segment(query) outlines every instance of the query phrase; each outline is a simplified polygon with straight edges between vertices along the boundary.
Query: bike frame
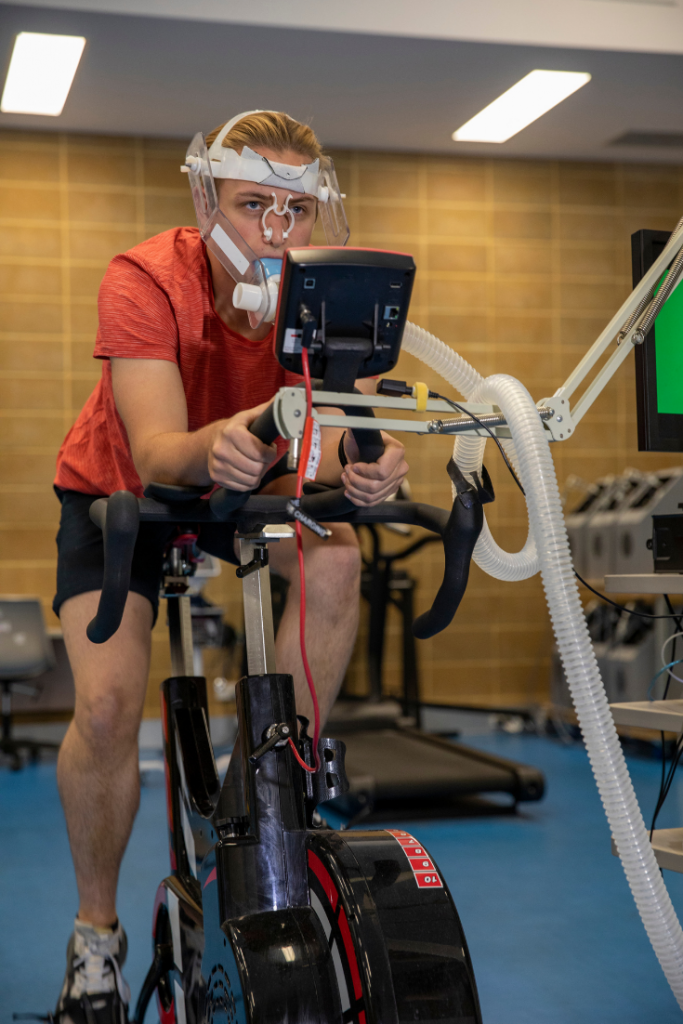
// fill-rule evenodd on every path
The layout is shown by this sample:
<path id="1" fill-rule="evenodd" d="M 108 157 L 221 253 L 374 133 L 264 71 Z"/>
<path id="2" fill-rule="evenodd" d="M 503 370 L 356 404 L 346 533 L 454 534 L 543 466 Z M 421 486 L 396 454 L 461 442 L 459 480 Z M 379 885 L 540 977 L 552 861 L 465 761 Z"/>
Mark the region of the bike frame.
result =
<path id="1" fill-rule="evenodd" d="M 210 738 L 206 680 L 184 672 L 193 663 L 189 589 L 194 536 L 184 533 L 171 558 L 173 572 L 165 577 L 173 675 L 161 685 L 171 874 L 159 885 L 153 921 L 154 959 L 138 1000 L 134 1021 L 142 1024 L 150 998 L 156 990 L 161 1024 L 198 1024 L 219 1019 L 247 1024 L 291 1020 L 314 1024 L 384 1024 L 400 1020 L 396 985 L 411 1000 L 433 1001 L 437 992 L 452 1019 L 480 1020 L 475 984 L 464 935 L 454 906 L 436 866 L 415 838 L 404 832 L 338 833 L 311 825 L 316 804 L 346 791 L 343 742 L 324 738 L 318 747 L 323 769 L 314 776 L 305 773 L 273 727 L 287 725 L 293 737 L 298 733 L 292 678 L 274 671 L 274 645 L 267 544 L 292 536 L 291 526 L 275 526 L 239 536 L 249 674 L 237 686 L 238 739 L 223 787 L 219 782 Z M 459 950 L 458 958 L 438 956 L 411 973 L 404 962 L 393 962 L 386 948 L 387 922 L 380 919 L 381 898 L 391 904 L 391 912 L 409 908 L 411 934 L 422 937 L 427 951 L 441 931 L 443 949 Z M 379 880 L 376 913 L 365 918 L 359 907 L 368 902 L 367 879 L 377 877 L 378 853 L 387 877 Z M 300 720 L 303 759 L 313 764 L 313 751 L 305 720 Z"/>

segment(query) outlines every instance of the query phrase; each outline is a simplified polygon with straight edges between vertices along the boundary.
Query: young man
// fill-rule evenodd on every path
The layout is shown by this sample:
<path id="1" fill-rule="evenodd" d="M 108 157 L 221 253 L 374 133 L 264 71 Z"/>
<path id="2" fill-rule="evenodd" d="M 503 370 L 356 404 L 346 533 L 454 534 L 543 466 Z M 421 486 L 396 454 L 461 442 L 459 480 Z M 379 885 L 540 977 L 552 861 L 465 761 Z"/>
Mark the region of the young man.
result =
<path id="1" fill-rule="evenodd" d="M 102 538 L 87 516 L 93 498 L 123 488 L 140 495 L 149 481 L 258 491 L 269 468 L 285 450 L 284 442 L 265 447 L 247 427 L 289 378 L 274 359 L 270 326 L 250 327 L 247 314 L 235 308 L 232 299 L 235 282 L 193 228 L 175 228 L 145 242 L 113 260 L 101 285 L 95 357 L 103 360 L 103 376 L 61 448 L 55 484 L 62 503 L 55 610 L 60 618 L 76 685 L 75 714 L 59 754 L 58 781 L 68 827 L 80 903 L 67 954 L 67 973 L 55 1015 L 59 1024 L 125 1024 L 129 992 L 120 972 L 126 953 L 126 936 L 118 921 L 115 901 L 119 869 L 139 802 L 137 738 L 146 689 L 163 554 L 169 531 L 149 524 L 142 527 L 134 559 L 130 592 L 120 630 L 105 645 L 93 645 L 86 638 L 86 626 L 96 611 L 102 580 Z M 352 651 L 358 620 L 359 555 L 354 532 L 348 524 L 338 524 L 326 543 L 305 531 L 308 652 L 324 717 L 332 705 Z M 227 177 L 217 180 L 219 206 L 259 258 L 281 258 L 288 247 L 309 245 L 318 210 L 315 194 Z M 348 464 L 342 472 L 337 453 L 341 431 L 323 431 L 323 454 L 317 480 L 343 486 L 354 504 L 373 505 L 394 493 L 407 471 L 402 444 L 385 435 L 385 454 L 373 465 L 361 464 L 351 436 L 344 441 Z M 221 143 L 240 154 L 245 146 L 268 161 L 295 168 L 321 157 L 320 147 L 311 129 L 277 112 L 253 112 L 238 119 Z M 298 640 L 299 586 L 294 542 L 281 542 L 271 552 L 271 568 L 291 585 L 276 645 L 278 671 L 293 674 L 299 711 L 311 715 Z M 293 476 L 279 476 L 263 489 L 293 494 Z M 221 129 L 206 138 L 210 146 Z"/>

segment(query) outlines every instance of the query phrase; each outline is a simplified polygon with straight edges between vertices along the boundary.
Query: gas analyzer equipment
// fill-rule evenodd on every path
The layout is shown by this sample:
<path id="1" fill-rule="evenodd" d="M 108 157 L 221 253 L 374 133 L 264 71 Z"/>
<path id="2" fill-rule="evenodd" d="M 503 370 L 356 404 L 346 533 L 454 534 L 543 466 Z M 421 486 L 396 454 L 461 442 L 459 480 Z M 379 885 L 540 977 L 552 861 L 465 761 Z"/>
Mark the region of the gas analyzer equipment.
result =
<path id="1" fill-rule="evenodd" d="M 275 319 L 281 260 L 259 258 L 219 206 L 215 179 L 245 180 L 269 188 L 288 189 L 290 194 L 280 204 L 275 192 L 271 192 L 272 204 L 262 214 L 263 239 L 269 243 L 273 234 L 272 217 L 284 218 L 283 237 L 287 238 L 294 224 L 292 208 L 298 195 L 311 195 L 316 201 L 327 244 L 331 246 L 345 246 L 350 233 L 333 161 L 329 156 L 323 156 L 309 163 L 294 165 L 273 161 L 243 145 L 241 153 L 222 143 L 239 120 L 259 111 L 247 111 L 233 117 L 221 130 L 208 149 L 202 132 L 197 133 L 190 144 L 181 171 L 188 174 L 199 229 L 204 242 L 236 282 L 232 300 L 236 308 L 247 311 L 251 328 Z"/>

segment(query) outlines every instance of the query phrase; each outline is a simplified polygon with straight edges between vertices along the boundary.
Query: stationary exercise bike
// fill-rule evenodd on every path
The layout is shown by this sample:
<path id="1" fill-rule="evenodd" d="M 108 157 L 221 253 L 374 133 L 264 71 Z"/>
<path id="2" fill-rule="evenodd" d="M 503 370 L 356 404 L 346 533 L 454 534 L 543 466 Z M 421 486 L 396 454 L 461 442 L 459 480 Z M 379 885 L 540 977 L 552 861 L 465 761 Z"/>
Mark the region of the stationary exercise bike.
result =
<path id="1" fill-rule="evenodd" d="M 415 621 L 416 636 L 432 636 L 451 622 L 465 589 L 471 554 L 483 523 L 483 504 L 494 499 L 488 478 L 468 481 L 451 462 L 449 470 L 456 494 L 451 511 L 411 502 L 384 503 L 371 508 L 356 508 L 340 490 L 308 486 L 299 499 L 216 490 L 208 499 L 200 489 L 151 484 L 142 500 L 125 491 L 93 503 L 91 516 L 104 532 L 105 574 L 99 611 L 87 629 L 92 642 L 105 642 L 119 627 L 127 597 L 133 548 L 141 521 L 178 524 L 165 569 L 173 675 L 161 685 L 171 872 L 159 885 L 152 920 L 154 959 L 139 996 L 134 1020 L 140 1024 L 155 991 L 161 1024 L 394 1024 L 420 1020 L 479 1024 L 481 1017 L 469 951 L 455 905 L 438 867 L 417 839 L 403 830 L 335 831 L 314 822 L 316 806 L 347 791 L 343 741 L 310 735 L 310 724 L 296 713 L 292 677 L 276 672 L 267 546 L 293 536 L 292 522 L 325 534 L 325 522 L 375 523 L 402 522 L 426 528 L 442 538 L 445 556 L 445 576 L 431 609 Z M 385 372 L 396 364 L 414 273 L 411 257 L 360 250 L 305 250 L 288 253 L 276 321 L 276 353 L 286 368 L 310 369 L 321 377 L 302 396 L 309 409 L 289 462 L 311 459 L 310 402 L 330 391 L 349 394 L 357 377 Z M 209 733 L 206 681 L 193 675 L 189 588 L 197 546 L 219 556 L 231 550 L 238 539 L 244 604 L 248 674 L 237 686 L 238 739 L 222 786 L 218 776 Z M 382 437 L 370 425 L 371 407 L 348 418 L 365 462 L 380 457 Z M 264 442 L 295 433 L 275 402 L 250 428 Z"/>

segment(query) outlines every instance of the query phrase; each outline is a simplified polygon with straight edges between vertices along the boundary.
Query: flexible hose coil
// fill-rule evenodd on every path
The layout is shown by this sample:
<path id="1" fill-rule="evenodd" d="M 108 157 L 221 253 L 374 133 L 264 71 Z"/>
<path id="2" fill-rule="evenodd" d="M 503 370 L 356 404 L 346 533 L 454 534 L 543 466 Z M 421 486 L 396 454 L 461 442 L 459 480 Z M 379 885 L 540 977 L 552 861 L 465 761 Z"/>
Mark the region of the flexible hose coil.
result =
<path id="1" fill-rule="evenodd" d="M 483 377 L 455 351 L 427 331 L 411 323 L 407 323 L 404 332 L 402 348 L 425 363 L 438 373 L 470 402 L 485 401 L 480 391 L 485 382 Z M 530 530 L 523 548 L 517 553 L 506 552 L 494 540 L 485 517 L 482 532 L 473 552 L 473 559 L 477 565 L 494 578 L 509 581 L 524 580 L 536 574 L 540 567 L 532 531 Z M 474 473 L 480 474 L 487 439 L 474 436 L 459 435 L 455 439 L 453 457 L 462 472 L 471 479 Z M 518 465 L 514 443 L 503 440 L 503 445 L 513 464 Z"/>
<path id="2" fill-rule="evenodd" d="M 497 579 L 524 579 L 540 569 L 554 632 L 593 773 L 624 871 L 646 932 L 679 1006 L 683 1009 L 683 933 L 659 870 L 628 771 L 597 664 L 575 580 L 554 465 L 546 434 L 532 398 L 524 387 L 512 377 L 497 375 L 484 380 L 460 355 L 423 329 L 407 324 L 402 347 L 426 363 L 469 400 L 498 404 L 510 427 L 515 447 L 505 445 L 513 459 L 526 493 L 530 530 L 524 549 L 515 555 L 501 551 L 485 525 L 473 556 L 478 564 Z M 465 474 L 481 467 L 485 439 L 457 437 L 453 457 Z"/>
<path id="3" fill-rule="evenodd" d="M 489 377 L 477 394 L 501 407 L 516 443 L 519 469 L 538 550 L 542 577 L 556 640 L 596 783 L 630 888 L 647 934 L 679 1005 L 683 1010 L 683 932 L 660 872 L 632 784 L 599 671 L 575 580 L 554 466 L 545 432 L 531 396 L 518 381 L 503 374 Z"/>

